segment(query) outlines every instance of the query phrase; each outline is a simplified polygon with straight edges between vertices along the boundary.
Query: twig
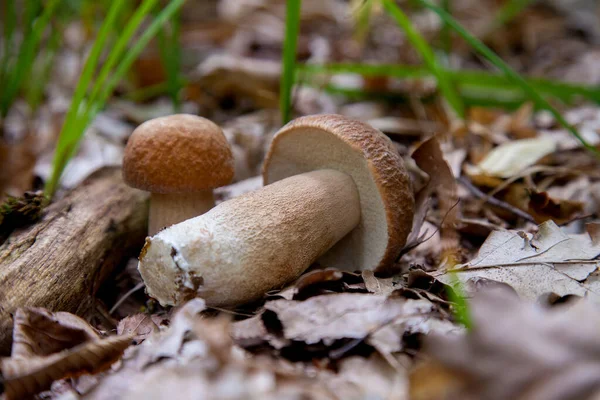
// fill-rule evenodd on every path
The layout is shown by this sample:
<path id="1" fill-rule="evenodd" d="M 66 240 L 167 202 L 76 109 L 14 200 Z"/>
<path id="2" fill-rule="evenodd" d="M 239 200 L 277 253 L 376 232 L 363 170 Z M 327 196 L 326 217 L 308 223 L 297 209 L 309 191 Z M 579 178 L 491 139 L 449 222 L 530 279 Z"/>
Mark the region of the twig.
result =
<path id="1" fill-rule="evenodd" d="M 536 223 L 535 219 L 529 214 L 524 211 L 494 197 L 488 195 L 480 190 L 464 177 L 461 177 L 457 179 L 464 185 L 477 197 L 483 200 L 488 203 L 501 208 L 510 212 L 532 223 Z"/>
<path id="2" fill-rule="evenodd" d="M 109 315 L 112 315 L 124 301 L 132 295 L 132 294 L 141 289 L 145 286 L 144 282 L 140 282 L 120 298 L 109 311 Z"/>

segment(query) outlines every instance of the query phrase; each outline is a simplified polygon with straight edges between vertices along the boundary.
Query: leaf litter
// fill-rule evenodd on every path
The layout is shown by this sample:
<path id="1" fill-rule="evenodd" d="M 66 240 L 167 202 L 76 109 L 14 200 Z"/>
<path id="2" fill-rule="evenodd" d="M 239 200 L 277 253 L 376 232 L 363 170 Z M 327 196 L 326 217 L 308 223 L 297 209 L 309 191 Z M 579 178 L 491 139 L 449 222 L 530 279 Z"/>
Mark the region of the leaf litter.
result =
<path id="1" fill-rule="evenodd" d="M 410 239 L 398 263 L 399 275 L 383 278 L 368 271 L 348 273 L 316 265 L 284 289 L 268 293 L 260 301 L 232 310 L 208 309 L 199 298 L 178 309 L 163 309 L 139 291 L 129 292 L 140 285 L 134 261 L 106 289 L 113 294 L 98 299 L 97 310 L 115 308 L 91 325 L 73 315 L 26 308 L 16 313 L 13 355 L 0 359 L 1 382 L 8 399 L 42 392 L 44 398 L 78 399 L 161 398 L 241 398 L 392 399 L 485 398 L 562 399 L 591 397 L 598 392 L 597 302 L 600 294 L 598 211 L 600 207 L 600 176 L 598 164 L 553 118 L 525 103 L 514 112 L 473 106 L 466 121 L 457 121 L 432 97 L 436 83 L 427 79 L 403 79 L 334 73 L 313 82 L 303 75 L 295 90 L 294 113 L 340 113 L 368 121 L 388 134 L 405 160 L 415 188 L 417 211 Z M 217 190 L 218 202 L 261 187 L 260 168 L 270 138 L 279 126 L 277 106 L 284 1 L 245 1 L 189 2 L 182 33 L 188 67 L 181 111 L 200 114 L 220 124 L 233 149 L 236 162 L 235 184 Z M 475 33 L 487 34 L 496 51 L 526 74 L 571 78 L 597 85 L 596 46 L 584 35 L 574 35 L 568 26 L 581 19 L 559 0 L 541 1 L 492 35 L 488 31 L 498 2 L 455 0 L 453 14 Z M 84 39 L 58 57 L 55 82 L 39 112 L 29 112 L 21 102 L 0 130 L 0 192 L 20 197 L 48 175 L 53 146 L 85 46 Z M 298 58 L 313 63 L 366 60 L 399 65 L 419 62 L 406 40 L 384 14 L 375 12 L 362 46 L 351 39 L 354 27 L 345 2 L 306 0 L 303 6 Z M 157 53 L 154 48 L 134 68 L 135 82 L 126 82 L 91 127 L 63 180 L 61 195 L 102 165 L 119 165 L 123 147 L 133 127 L 148 119 L 175 112 L 173 106 L 159 95 L 133 101 L 145 88 L 164 79 L 164 71 L 156 71 Z M 600 142 L 600 114 L 597 106 L 577 103 L 563 109 L 567 118 L 592 145 Z M 474 324 L 470 331 L 460 324 L 450 295 L 454 275 L 462 283 Z M 400 102 L 368 98 L 357 100 L 321 91 L 329 85 L 401 96 Z M 437 40 L 441 25 L 416 8 L 409 12 L 427 40 Z M 451 56 L 461 67 L 481 69 L 469 52 L 455 42 Z M 87 38 L 81 23 L 68 27 L 69 36 Z M 597 22 L 580 26 L 591 37 L 597 37 Z M 18 218 L 17 225 L 26 224 L 31 213 Z M 513 294 L 491 294 L 503 288 Z"/>

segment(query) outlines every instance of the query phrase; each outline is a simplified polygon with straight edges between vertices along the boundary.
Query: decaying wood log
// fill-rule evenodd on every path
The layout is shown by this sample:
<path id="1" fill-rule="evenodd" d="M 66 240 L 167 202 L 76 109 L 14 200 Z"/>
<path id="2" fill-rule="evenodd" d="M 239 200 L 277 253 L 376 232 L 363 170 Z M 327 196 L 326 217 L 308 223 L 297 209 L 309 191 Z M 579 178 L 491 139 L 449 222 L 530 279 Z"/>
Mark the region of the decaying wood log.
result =
<path id="1" fill-rule="evenodd" d="M 128 187 L 122 180 L 120 170 L 114 169 L 103 169 L 94 174 L 64 198 L 49 206 L 40 221 L 33 225 L 13 232 L 0 247 L 0 355 L 5 354 L 9 351 L 12 338 L 12 314 L 18 307 L 29 306 L 44 307 L 52 311 L 67 311 L 82 315 L 90 311 L 94 295 L 103 281 L 125 257 L 136 256 L 143 244 L 147 228 L 147 193 Z"/>

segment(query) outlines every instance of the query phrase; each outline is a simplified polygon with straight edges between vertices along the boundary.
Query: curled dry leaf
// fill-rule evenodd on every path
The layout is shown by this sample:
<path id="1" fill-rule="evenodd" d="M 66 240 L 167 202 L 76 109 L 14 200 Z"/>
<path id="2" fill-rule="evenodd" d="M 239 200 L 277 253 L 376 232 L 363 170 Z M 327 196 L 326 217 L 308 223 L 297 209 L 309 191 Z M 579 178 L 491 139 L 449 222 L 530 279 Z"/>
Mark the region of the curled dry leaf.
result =
<path id="1" fill-rule="evenodd" d="M 11 357 L 26 358 L 32 356 L 43 356 L 58 352 L 91 341 L 97 340 L 101 338 L 100 334 L 83 319 L 70 313 L 64 312 L 50 312 L 42 308 L 27 307 L 18 309 L 14 316 L 13 341 Z"/>
<path id="2" fill-rule="evenodd" d="M 131 343 L 131 338 L 127 336 L 113 336 L 108 338 L 85 343 L 68 350 L 42 357 L 31 357 L 26 359 L 10 358 L 0 360 L 0 369 L 7 400 L 14 399 L 21 399 L 32 395 L 49 388 L 53 381 L 69 377 L 78 376 L 84 374 L 94 374 L 105 370 L 120 358 L 124 351 Z"/>
<path id="3" fill-rule="evenodd" d="M 584 208 L 584 204 L 581 202 L 555 199 L 551 198 L 547 192 L 539 192 L 534 190 L 529 192 L 528 213 L 534 217 L 537 223 L 542 223 L 549 219 L 550 219 L 559 224 L 563 224 L 573 220 L 576 216 L 582 212 Z"/>
<path id="4" fill-rule="evenodd" d="M 437 138 L 433 137 L 422 143 L 413 153 L 412 157 L 420 168 L 428 174 L 430 179 L 428 183 L 416 196 L 416 212 L 413 221 L 413 230 L 408 239 L 419 242 L 418 236 L 426 214 L 428 206 L 427 202 L 432 193 L 436 192 L 439 204 L 440 215 L 443 219 L 441 231 L 442 249 L 442 261 L 454 265 L 457 255 L 459 240 L 455 227 L 458 215 L 457 203 L 459 199 L 456 181 L 452 170 L 444 158 Z"/>
<path id="5" fill-rule="evenodd" d="M 433 358 L 436 368 L 428 368 L 429 374 L 411 377 L 411 389 L 420 386 L 424 378 L 429 383 L 438 382 L 438 392 L 417 398 L 422 399 L 481 399 L 498 400 L 503 399 L 542 400 L 592 399 L 600 396 L 600 338 L 598 331 L 600 316 L 596 306 L 586 301 L 580 301 L 571 306 L 563 305 L 547 309 L 535 304 L 522 302 L 509 292 L 497 289 L 479 293 L 470 303 L 474 328 L 464 336 L 444 337 L 434 334 L 425 340 L 426 352 Z M 450 375 L 453 379 L 443 379 L 444 375 Z"/>
<path id="6" fill-rule="evenodd" d="M 596 303 L 600 302 L 600 283 L 596 277 L 600 261 L 595 259 L 600 253 L 600 243 L 594 243 L 588 233 L 571 235 L 567 235 L 553 221 L 548 221 L 538 227 L 538 233 L 532 236 L 522 231 L 494 231 L 480 248 L 477 257 L 460 269 L 452 272 L 463 282 L 476 283 L 480 280 L 490 280 L 505 283 L 514 288 L 520 296 L 530 299 L 536 299 L 545 294 L 552 293 L 562 296 L 570 295 L 585 296 Z M 440 272 L 433 275 L 443 282 L 450 284 L 452 280 L 452 274 Z"/>
<path id="7" fill-rule="evenodd" d="M 84 320 L 72 314 L 63 312 L 52 313 L 39 308 L 18 309 L 15 315 L 14 340 L 11 358 L 0 359 L 0 374 L 7 399 L 18 399 L 27 397 L 49 388 L 53 381 L 69 377 L 97 373 L 106 369 L 120 357 L 123 352 L 131 343 L 131 336 L 115 336 L 104 339 Z"/>

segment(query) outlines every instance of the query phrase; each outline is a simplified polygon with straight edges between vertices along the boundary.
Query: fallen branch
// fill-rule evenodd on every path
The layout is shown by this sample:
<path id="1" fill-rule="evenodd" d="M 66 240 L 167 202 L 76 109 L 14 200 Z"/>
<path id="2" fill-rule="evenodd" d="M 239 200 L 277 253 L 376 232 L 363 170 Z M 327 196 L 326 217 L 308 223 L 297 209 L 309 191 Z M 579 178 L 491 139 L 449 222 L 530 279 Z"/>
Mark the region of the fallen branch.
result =
<path id="1" fill-rule="evenodd" d="M 147 195 L 143 192 L 130 188 L 122 181 L 120 171 L 115 169 L 104 169 L 94 174 L 64 198 L 49 206 L 39 222 L 29 227 L 15 231 L 0 246 L 0 354 L 6 354 L 10 348 L 12 332 L 12 314 L 17 308 L 27 306 L 44 307 L 52 311 L 68 311 L 84 316 L 90 311 L 94 296 L 100 285 L 124 258 L 137 255 L 143 243 L 147 228 Z"/>

